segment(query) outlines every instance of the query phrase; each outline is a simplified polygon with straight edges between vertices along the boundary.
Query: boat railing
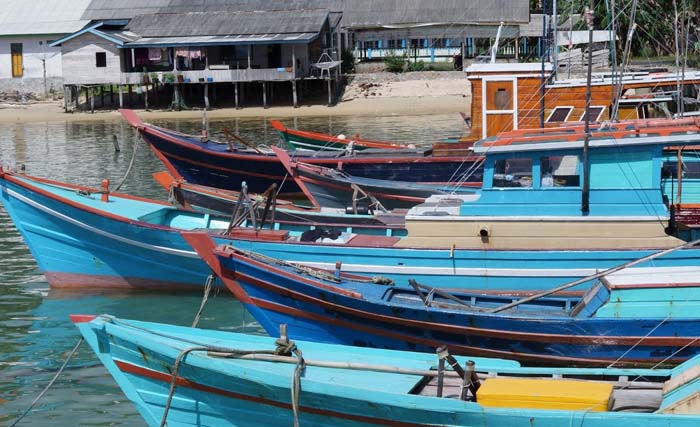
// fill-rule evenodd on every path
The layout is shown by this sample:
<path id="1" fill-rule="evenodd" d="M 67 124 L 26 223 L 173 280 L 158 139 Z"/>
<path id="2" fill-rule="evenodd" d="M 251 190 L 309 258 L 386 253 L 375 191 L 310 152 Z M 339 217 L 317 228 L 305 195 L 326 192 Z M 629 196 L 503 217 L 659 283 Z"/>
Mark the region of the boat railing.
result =
<path id="1" fill-rule="evenodd" d="M 613 123 L 602 123 L 591 127 L 592 138 L 601 139 L 620 139 L 635 136 L 668 136 L 682 134 L 695 134 L 700 133 L 700 117 L 690 117 L 681 119 L 660 119 L 625 121 Z M 481 147 L 503 146 L 533 142 L 538 143 L 546 142 L 581 141 L 586 137 L 583 124 L 573 124 L 568 126 L 540 129 L 521 129 L 501 133 L 495 138 L 480 141 L 475 144 Z"/>

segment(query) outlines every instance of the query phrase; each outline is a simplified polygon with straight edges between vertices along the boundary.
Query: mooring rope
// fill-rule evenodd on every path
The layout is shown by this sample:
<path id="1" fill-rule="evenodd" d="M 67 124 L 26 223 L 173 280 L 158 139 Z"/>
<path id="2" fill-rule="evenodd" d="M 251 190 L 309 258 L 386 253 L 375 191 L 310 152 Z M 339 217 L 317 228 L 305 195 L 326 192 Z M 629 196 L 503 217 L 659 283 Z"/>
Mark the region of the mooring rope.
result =
<path id="1" fill-rule="evenodd" d="M 30 405 L 14 423 L 9 427 L 14 427 L 24 418 L 28 415 L 28 414 L 38 402 L 53 385 L 65 369 L 71 359 L 79 348 L 83 341 L 83 337 L 80 337 L 79 341 L 71 351 L 64 362 L 60 368 L 54 376 L 47 385 L 32 402 Z"/>
<path id="2" fill-rule="evenodd" d="M 115 188 L 114 190 L 115 192 L 119 191 L 129 175 L 131 171 L 135 161 L 137 150 L 139 144 L 139 140 L 141 139 L 140 133 L 133 145 L 132 156 L 128 167 L 126 172 L 124 176 L 120 182 Z"/>
<path id="3" fill-rule="evenodd" d="M 208 300 L 211 291 L 212 285 L 215 279 L 215 276 L 212 272 L 207 278 L 205 284 L 204 293 L 203 298 L 198 311 L 194 319 L 192 326 L 193 328 L 197 328 L 202 313 Z"/>

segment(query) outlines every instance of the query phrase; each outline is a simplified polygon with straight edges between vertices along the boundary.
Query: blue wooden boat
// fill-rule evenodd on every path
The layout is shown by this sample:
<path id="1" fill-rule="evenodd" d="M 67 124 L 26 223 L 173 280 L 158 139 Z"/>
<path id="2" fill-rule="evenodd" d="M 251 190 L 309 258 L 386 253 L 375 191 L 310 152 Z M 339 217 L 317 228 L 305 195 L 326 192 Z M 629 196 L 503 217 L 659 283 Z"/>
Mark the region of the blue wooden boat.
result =
<path id="1" fill-rule="evenodd" d="M 700 301 L 700 287 L 697 282 L 700 267 L 679 268 L 659 276 L 610 274 L 603 277 L 582 296 L 545 296 L 513 304 L 514 296 L 451 292 L 413 282 L 377 283 L 370 278 L 346 278 L 323 271 L 313 270 L 226 246 L 213 251 L 213 255 L 202 254 L 215 273 L 270 334 L 274 335 L 282 324 L 289 324 L 292 338 L 340 344 L 417 351 L 433 351 L 444 343 L 455 353 L 491 357 L 504 357 L 528 362 L 553 364 L 644 365 L 676 364 L 700 353 L 698 305 Z"/>
<path id="2" fill-rule="evenodd" d="M 71 316 L 82 335 L 150 427 L 169 426 L 311 426 L 443 426 L 556 427 L 573 425 L 584 427 L 696 427 L 700 421 L 697 408 L 700 385 L 698 374 L 700 359 L 695 358 L 673 369 L 575 368 L 524 367 L 509 360 L 474 358 L 470 361 L 447 354 L 435 355 L 323 344 L 213 331 L 119 319 L 107 316 Z M 446 359 L 471 369 L 465 372 L 439 368 Z"/>
<path id="3" fill-rule="evenodd" d="M 359 205 L 354 209 L 326 208 L 299 204 L 294 201 L 286 200 L 275 197 L 275 187 L 271 187 L 265 194 L 248 196 L 252 200 L 259 201 L 255 204 L 256 210 L 260 217 L 264 216 L 267 208 L 267 216 L 278 221 L 290 224 L 311 223 L 328 226 L 346 226 L 350 225 L 356 227 L 365 225 L 382 226 L 391 225 L 396 235 L 403 226 L 406 210 L 394 210 L 387 212 L 373 209 L 367 205 Z M 176 202 L 184 208 L 217 215 L 230 215 L 237 210 L 241 202 L 242 193 L 198 185 L 176 180 L 166 171 L 153 174 L 154 178 L 168 191 L 170 201 Z"/>
<path id="4" fill-rule="evenodd" d="M 110 203 L 100 202 L 100 190 L 92 190 L 5 173 L 0 173 L 0 196 L 51 283 L 78 283 L 86 286 L 105 285 L 114 280 L 121 285 L 137 284 L 141 286 L 200 285 L 209 272 L 188 244 L 176 234 L 178 230 L 218 228 L 213 234 L 218 243 L 231 242 L 239 248 L 332 271 L 339 261 L 344 272 L 368 275 L 383 275 L 398 281 L 412 279 L 435 286 L 497 292 L 528 292 L 552 287 L 684 242 L 673 234 L 672 220 L 661 190 L 662 147 L 698 144 L 700 137 L 697 124 L 672 120 L 663 127 L 627 123 L 609 131 L 595 130 L 590 155 L 590 210 L 586 216 L 581 211 L 581 130 L 573 127 L 504 135 L 477 143 L 474 148 L 485 155 L 485 184 L 478 198 L 457 195 L 436 197 L 410 210 L 400 236 L 393 235 L 392 227 L 333 226 L 337 239 L 301 241 L 303 233 L 315 224 L 277 225 L 270 231 L 236 231 L 232 237 L 219 236 L 227 221 L 212 224 L 212 217 L 178 210 L 152 201 L 109 194 Z M 661 272 L 672 267 L 698 265 L 700 250 L 691 247 L 636 267 L 645 272 Z M 552 178 L 541 172 L 544 157 L 554 172 Z M 331 231 L 327 229 L 314 231 L 319 239 Z"/>
<path id="5" fill-rule="evenodd" d="M 211 140 L 202 141 L 202 137 L 183 134 L 144 123 L 132 110 L 120 110 L 123 116 L 140 134 L 174 177 L 191 183 L 231 190 L 239 190 L 243 181 L 247 182 L 251 192 L 262 193 L 273 183 L 280 184 L 286 175 L 285 169 L 272 151 L 260 151 L 249 147 L 224 144 Z M 308 151 L 306 155 L 298 150 L 294 156 L 309 163 L 335 168 L 341 168 L 355 176 L 380 179 L 450 185 L 464 175 L 464 186 L 479 186 L 481 179 L 479 164 L 481 157 L 465 155 L 463 150 L 457 150 L 456 154 L 448 149 L 441 150 L 439 155 L 433 155 L 433 148 L 398 149 L 368 149 L 349 155 L 343 152 L 326 152 Z M 300 189 L 292 182 L 287 181 L 281 189 L 282 193 L 299 193 Z"/>
<path id="6" fill-rule="evenodd" d="M 350 175 L 343 171 L 322 166 L 295 161 L 291 158 L 287 152 L 277 147 L 271 147 L 289 174 L 315 208 L 346 208 L 357 209 L 358 204 L 388 210 L 409 208 L 424 202 L 428 197 L 438 194 L 476 194 L 478 190 L 457 185 L 450 186 L 356 177 Z"/>
<path id="7" fill-rule="evenodd" d="M 50 284 L 54 287 L 177 289 L 202 287 L 209 273 L 206 266 L 178 232 L 185 230 L 199 229 L 211 231 L 215 238 L 229 228 L 231 216 L 219 216 L 176 208 L 164 202 L 110 192 L 106 190 L 73 185 L 6 171 L 0 168 L 0 198 Z M 261 229 L 260 221 L 255 228 L 250 219 L 243 219 L 239 226 L 231 229 L 221 242 L 237 242 L 242 245 L 244 241 L 263 251 L 257 243 L 283 242 L 291 232 L 297 245 L 304 232 L 312 229 L 325 230 L 326 223 L 305 221 L 297 222 L 277 220 Z M 360 231 L 367 234 L 378 233 L 385 236 L 394 232 L 403 233 L 402 225 L 392 226 L 378 222 L 374 224 L 349 224 L 338 222 L 330 224 L 347 231 Z"/>

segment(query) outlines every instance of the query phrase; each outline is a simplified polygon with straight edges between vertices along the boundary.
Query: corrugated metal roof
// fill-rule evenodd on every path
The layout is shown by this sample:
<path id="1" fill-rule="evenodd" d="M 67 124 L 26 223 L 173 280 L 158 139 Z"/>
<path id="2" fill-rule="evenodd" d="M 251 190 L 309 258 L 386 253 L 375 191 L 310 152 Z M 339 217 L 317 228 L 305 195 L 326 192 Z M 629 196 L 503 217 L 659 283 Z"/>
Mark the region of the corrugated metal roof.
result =
<path id="1" fill-rule="evenodd" d="M 451 24 L 474 23 L 496 23 L 503 21 L 507 24 L 524 24 L 529 22 L 529 0 L 329 0 L 198 0 L 150 0 L 146 7 L 141 0 L 92 0 L 82 19 L 125 19 L 148 13 L 181 13 L 185 12 L 277 10 L 326 9 L 332 12 L 343 12 L 341 26 L 345 28 L 370 28 L 384 25 L 426 23 L 444 23 Z"/>
<path id="2" fill-rule="evenodd" d="M 318 36 L 318 33 L 294 33 L 292 34 L 269 34 L 251 35 L 221 36 L 196 36 L 174 37 L 145 37 L 134 42 L 128 43 L 124 46 L 130 48 L 136 47 L 179 46 L 197 46 L 228 45 L 243 44 L 247 45 L 251 44 L 288 43 L 308 43 Z"/>
<path id="3" fill-rule="evenodd" d="M 80 30 L 89 22 L 80 18 L 90 3 L 90 0 L 0 0 L 0 35 L 62 34 L 67 34 Z"/>
<path id="4" fill-rule="evenodd" d="M 132 19 L 126 29 L 143 37 L 165 37 L 251 35 L 312 33 L 318 34 L 328 18 L 329 11 L 325 10 L 300 10 L 298 11 L 281 11 L 233 12 L 200 12 L 139 15 Z"/>

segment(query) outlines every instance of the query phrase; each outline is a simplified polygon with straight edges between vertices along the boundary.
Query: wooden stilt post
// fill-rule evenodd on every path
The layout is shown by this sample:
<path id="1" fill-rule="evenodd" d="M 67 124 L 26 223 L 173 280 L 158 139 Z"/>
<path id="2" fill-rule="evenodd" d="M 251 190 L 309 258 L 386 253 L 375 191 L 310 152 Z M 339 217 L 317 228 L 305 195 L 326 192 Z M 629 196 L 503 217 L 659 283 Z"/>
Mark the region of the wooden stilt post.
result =
<path id="1" fill-rule="evenodd" d="M 292 90 L 293 104 L 294 108 L 298 108 L 297 91 L 297 84 L 296 80 L 292 80 Z"/>
<path id="2" fill-rule="evenodd" d="M 132 86 L 130 83 L 128 86 L 128 103 L 130 108 L 133 107 L 133 99 Z"/>
<path id="3" fill-rule="evenodd" d="M 68 96 L 69 90 L 68 86 L 64 86 L 64 112 L 67 113 L 68 111 L 68 101 L 69 103 Z"/>
<path id="4" fill-rule="evenodd" d="M 331 82 L 330 75 L 327 80 L 328 101 L 328 106 L 331 106 L 332 104 L 332 99 L 331 86 Z"/>
<path id="5" fill-rule="evenodd" d="M 123 108 L 124 106 L 123 98 L 122 85 L 120 84 L 117 86 L 119 103 L 119 108 Z"/>
<path id="6" fill-rule="evenodd" d="M 80 94 L 80 90 L 78 86 L 74 86 L 73 88 L 72 86 L 73 91 L 75 94 L 75 110 L 76 112 L 79 111 L 79 106 L 80 106 L 79 102 Z"/>
<path id="7" fill-rule="evenodd" d="M 235 107 L 237 109 L 239 109 L 239 84 L 238 82 L 234 82 L 234 89 Z"/>
<path id="8" fill-rule="evenodd" d="M 148 95 L 149 85 L 147 84 L 143 85 L 144 99 L 145 110 L 149 110 L 149 102 Z"/>
<path id="9" fill-rule="evenodd" d="M 94 88 L 92 87 L 88 88 L 90 89 L 86 88 L 86 90 L 89 94 L 90 104 L 90 109 L 91 113 L 94 113 L 94 94 L 93 92 Z"/>
<path id="10" fill-rule="evenodd" d="M 204 105 L 206 110 L 208 110 L 210 108 L 210 104 L 208 94 L 208 90 L 209 88 L 208 83 L 205 83 L 204 86 Z"/>
<path id="11" fill-rule="evenodd" d="M 159 99 L 159 83 L 157 82 L 155 82 L 153 88 L 155 99 L 155 105 L 157 109 L 160 104 Z"/>
<path id="12" fill-rule="evenodd" d="M 267 107 L 267 89 L 266 82 L 262 82 L 263 107 L 266 109 Z"/>
<path id="13" fill-rule="evenodd" d="M 180 112 L 181 108 L 180 96 L 178 88 L 179 84 L 174 84 L 173 87 L 174 88 L 174 92 L 173 99 L 174 99 L 173 104 L 175 104 L 175 108 Z"/>

